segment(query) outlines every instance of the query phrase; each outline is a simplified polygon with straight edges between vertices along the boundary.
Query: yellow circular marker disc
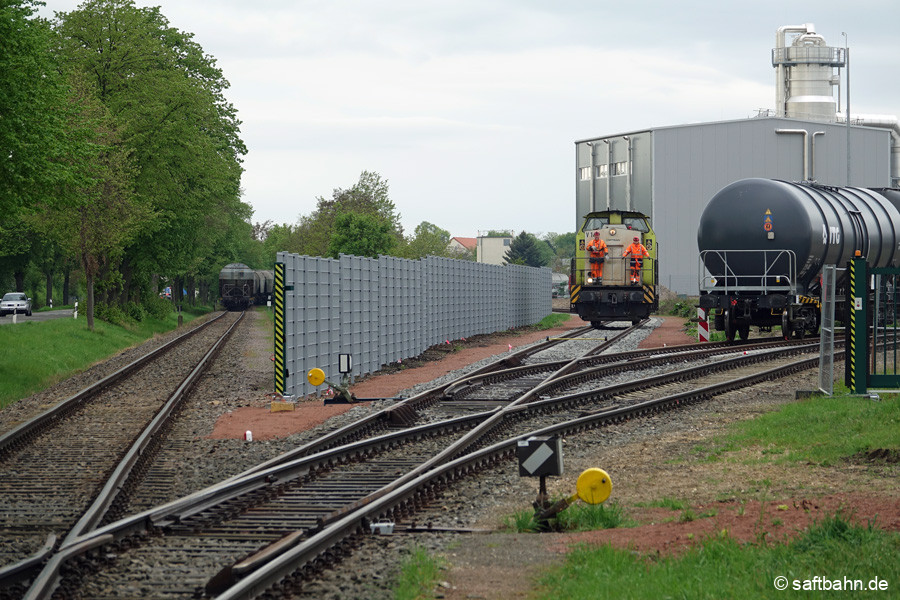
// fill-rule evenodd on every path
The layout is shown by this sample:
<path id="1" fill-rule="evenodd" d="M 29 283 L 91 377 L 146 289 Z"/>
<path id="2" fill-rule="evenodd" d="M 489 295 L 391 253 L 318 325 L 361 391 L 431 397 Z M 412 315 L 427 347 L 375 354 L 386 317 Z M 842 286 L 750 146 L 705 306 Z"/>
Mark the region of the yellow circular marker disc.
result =
<path id="1" fill-rule="evenodd" d="M 604 470 L 597 468 L 591 468 L 584 471 L 577 479 L 576 486 L 578 497 L 585 502 L 589 504 L 599 504 L 607 500 L 611 493 L 612 485 L 610 477 Z"/>
<path id="2" fill-rule="evenodd" d="M 325 380 L 325 375 L 323 370 L 319 368 L 313 368 L 308 372 L 307 376 L 308 382 L 314 386 L 318 386 L 322 384 Z"/>

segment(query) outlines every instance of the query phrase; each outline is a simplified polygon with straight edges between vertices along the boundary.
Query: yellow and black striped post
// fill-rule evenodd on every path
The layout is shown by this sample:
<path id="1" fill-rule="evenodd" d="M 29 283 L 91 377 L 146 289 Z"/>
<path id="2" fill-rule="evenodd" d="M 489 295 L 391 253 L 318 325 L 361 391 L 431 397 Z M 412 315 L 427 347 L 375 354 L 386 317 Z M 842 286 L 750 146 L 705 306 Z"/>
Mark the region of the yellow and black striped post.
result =
<path id="1" fill-rule="evenodd" d="M 277 261 L 274 266 L 274 382 L 275 380 L 274 391 L 279 394 L 284 395 L 285 391 L 287 369 L 286 364 L 285 341 L 286 312 L 285 307 L 285 264 Z"/>
<path id="2" fill-rule="evenodd" d="M 847 301 L 848 305 L 849 321 L 847 331 L 846 384 L 851 393 L 858 394 L 865 394 L 867 389 L 868 346 L 867 341 L 867 315 L 868 303 L 866 262 L 864 258 L 855 258 L 850 260 L 848 271 L 849 280 Z"/>

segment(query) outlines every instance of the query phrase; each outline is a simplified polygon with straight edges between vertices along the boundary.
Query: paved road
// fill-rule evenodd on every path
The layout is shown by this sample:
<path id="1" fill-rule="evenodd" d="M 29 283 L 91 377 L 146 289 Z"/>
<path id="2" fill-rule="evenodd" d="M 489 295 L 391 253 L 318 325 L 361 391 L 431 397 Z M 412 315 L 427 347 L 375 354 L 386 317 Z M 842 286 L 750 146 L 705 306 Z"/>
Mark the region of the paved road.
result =
<path id="1" fill-rule="evenodd" d="M 72 318 L 73 313 L 72 309 L 62 309 L 49 311 L 35 312 L 29 317 L 23 314 L 16 315 L 16 324 L 32 321 L 45 321 L 53 319 L 66 318 L 64 317 Z M 0 318 L 0 325 L 9 325 L 13 324 L 13 315 L 6 315 Z"/>

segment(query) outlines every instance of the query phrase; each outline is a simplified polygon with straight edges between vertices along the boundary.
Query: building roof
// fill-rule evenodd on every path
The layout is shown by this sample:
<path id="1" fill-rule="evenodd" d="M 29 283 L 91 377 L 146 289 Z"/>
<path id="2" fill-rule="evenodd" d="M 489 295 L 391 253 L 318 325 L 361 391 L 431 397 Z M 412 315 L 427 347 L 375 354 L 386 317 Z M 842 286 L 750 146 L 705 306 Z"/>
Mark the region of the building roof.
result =
<path id="1" fill-rule="evenodd" d="M 468 250 L 475 250 L 477 246 L 477 239 L 468 237 L 454 237 L 450 239 L 455 241 L 462 246 Z"/>

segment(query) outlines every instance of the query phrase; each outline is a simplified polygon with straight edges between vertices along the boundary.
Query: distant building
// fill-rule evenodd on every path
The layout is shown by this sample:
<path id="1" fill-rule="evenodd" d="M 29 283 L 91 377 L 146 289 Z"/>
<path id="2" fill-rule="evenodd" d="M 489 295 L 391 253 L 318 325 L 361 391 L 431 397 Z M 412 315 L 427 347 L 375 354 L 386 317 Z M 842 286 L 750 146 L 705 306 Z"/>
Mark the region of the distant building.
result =
<path id="1" fill-rule="evenodd" d="M 452 237 L 448 245 L 448 249 L 452 252 L 455 252 L 461 254 L 469 254 L 474 255 L 477 249 L 477 239 L 473 237 Z"/>
<path id="2" fill-rule="evenodd" d="M 507 232 L 507 235 L 497 235 L 494 231 L 488 234 L 477 238 L 477 244 L 476 261 L 482 263 L 500 265 L 506 264 L 505 256 L 513 239 L 512 232 Z"/>

